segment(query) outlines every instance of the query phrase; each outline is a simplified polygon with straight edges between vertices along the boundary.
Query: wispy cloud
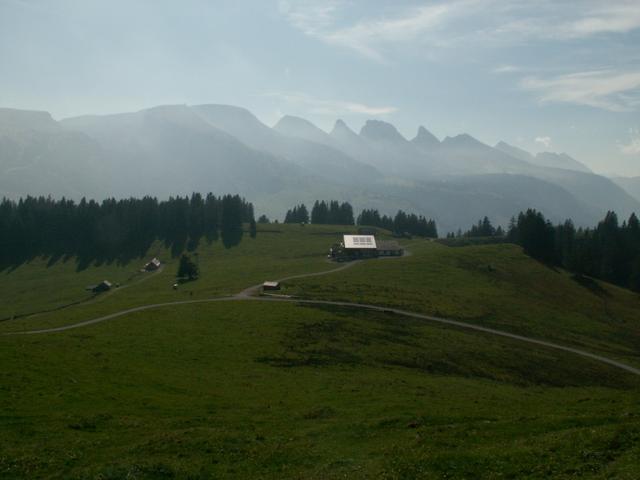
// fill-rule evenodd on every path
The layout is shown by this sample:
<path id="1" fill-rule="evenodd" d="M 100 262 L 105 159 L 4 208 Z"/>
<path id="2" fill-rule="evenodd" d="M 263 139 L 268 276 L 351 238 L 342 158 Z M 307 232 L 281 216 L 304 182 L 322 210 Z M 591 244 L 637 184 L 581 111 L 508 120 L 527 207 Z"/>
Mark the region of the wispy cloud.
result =
<path id="1" fill-rule="evenodd" d="M 325 0 L 321 1 L 315 0 L 279 0 L 278 5 L 279 11 L 283 14 L 289 23 L 306 34 L 312 36 L 319 35 L 324 31 L 332 27 L 334 22 L 334 16 L 344 2 L 337 0 Z"/>
<path id="2" fill-rule="evenodd" d="M 588 37 L 605 34 L 623 34 L 640 28 L 640 2 L 636 0 L 610 0 L 605 3 L 600 0 L 582 0 L 578 6 L 575 2 L 543 0 L 532 2 L 528 0 L 513 0 L 509 2 L 498 0 L 453 0 L 432 2 L 428 5 L 400 8 L 391 16 L 384 10 L 371 14 L 358 16 L 350 21 L 341 21 L 340 13 L 357 2 L 348 2 L 337 0 L 305 0 L 295 2 L 280 0 L 280 11 L 295 28 L 328 44 L 350 49 L 376 61 L 385 61 L 387 48 L 410 45 L 424 53 L 419 47 L 435 48 L 457 46 L 463 44 L 477 46 L 496 46 L 532 40 L 557 41 Z M 373 8 L 359 9 L 370 13 Z"/>
<path id="3" fill-rule="evenodd" d="M 435 4 L 412 9 L 394 18 L 386 19 L 363 20 L 352 26 L 326 33 L 322 38 L 329 43 L 353 49 L 366 56 L 376 60 L 384 60 L 381 51 L 385 45 L 394 45 L 412 41 L 428 32 L 440 30 L 449 19 L 463 12 L 463 7 L 477 3 L 477 0 L 463 0 L 447 3 Z M 443 36 L 442 41 L 446 40 Z"/>
<path id="4" fill-rule="evenodd" d="M 373 60 L 384 61 L 383 51 L 386 46 L 399 44 L 412 41 L 426 33 L 440 30 L 450 18 L 463 14 L 467 11 L 472 10 L 472 6 L 478 4 L 481 0 L 456 0 L 405 9 L 392 18 L 382 16 L 371 18 L 361 18 L 348 25 L 340 26 L 336 25 L 336 13 L 344 6 L 344 2 L 335 1 L 329 2 L 319 2 L 308 0 L 294 5 L 287 1 L 280 1 L 280 10 L 294 27 L 329 44 L 353 50 Z"/>
<path id="5" fill-rule="evenodd" d="M 556 40 L 579 39 L 604 34 L 622 34 L 640 28 L 640 3 L 635 0 L 611 0 L 607 2 L 588 0 L 584 0 L 579 6 L 571 2 L 531 2 L 529 8 L 522 2 L 514 2 L 503 19 L 505 20 L 492 31 L 493 35 L 506 37 L 514 35 L 527 39 Z"/>
<path id="6" fill-rule="evenodd" d="M 500 65 L 502 66 L 495 67 L 492 71 L 493 73 L 500 74 L 508 74 L 517 73 L 523 70 L 519 67 L 512 65 Z"/>
<path id="7" fill-rule="evenodd" d="M 351 101 L 320 99 L 304 93 L 298 92 L 269 92 L 264 96 L 274 97 L 292 106 L 299 108 L 303 108 L 307 113 L 333 116 L 347 114 L 360 114 L 373 116 L 386 115 L 398 111 L 397 107 L 389 106 L 373 106 Z"/>
<path id="8" fill-rule="evenodd" d="M 640 130 L 636 129 L 630 129 L 630 139 L 629 143 L 625 144 L 620 144 L 619 146 L 620 152 L 626 155 L 640 155 Z"/>
<path id="9" fill-rule="evenodd" d="M 562 75 L 550 78 L 527 77 L 522 80 L 520 84 L 523 89 L 538 93 L 541 102 L 559 102 L 590 106 L 618 112 L 636 110 L 640 105 L 640 71 L 621 72 L 609 70 L 599 70 Z"/>
<path id="10" fill-rule="evenodd" d="M 619 2 L 601 2 L 595 7 L 586 10 L 581 18 L 573 19 L 569 19 L 555 26 L 555 35 L 561 37 L 574 38 L 578 38 L 607 33 L 625 33 L 640 28 L 640 3 L 635 0 L 627 1 Z"/>
<path id="11" fill-rule="evenodd" d="M 537 136 L 534 141 L 543 145 L 547 149 L 551 147 L 552 141 L 551 137 L 547 136 Z"/>

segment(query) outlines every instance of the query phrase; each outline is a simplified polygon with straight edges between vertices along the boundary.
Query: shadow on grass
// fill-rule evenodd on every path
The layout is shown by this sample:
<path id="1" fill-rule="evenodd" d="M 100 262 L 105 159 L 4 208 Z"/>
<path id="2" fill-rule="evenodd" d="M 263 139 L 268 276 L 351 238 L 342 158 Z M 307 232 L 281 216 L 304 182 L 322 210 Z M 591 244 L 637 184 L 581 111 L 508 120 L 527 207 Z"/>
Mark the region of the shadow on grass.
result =
<path id="1" fill-rule="evenodd" d="M 570 278 L 574 281 L 594 294 L 600 297 L 609 297 L 610 293 L 603 288 L 598 282 L 591 278 L 583 275 L 575 274 Z"/>
<path id="2" fill-rule="evenodd" d="M 47 269 L 61 262 L 65 262 L 75 258 L 76 266 L 76 271 L 81 272 L 92 266 L 98 266 L 115 264 L 123 267 L 134 261 L 138 261 L 146 256 L 149 250 L 157 238 L 143 238 L 132 244 L 124 245 L 117 241 L 112 242 L 105 240 L 98 245 L 92 246 L 84 245 L 68 246 L 56 248 L 40 248 L 26 249 L 22 252 L 12 253 L 9 258 L 0 259 L 0 272 L 10 273 L 21 266 L 41 257 L 45 259 Z M 185 235 L 180 235 L 169 238 L 159 239 L 171 253 L 172 258 L 177 258 L 187 249 L 196 250 L 201 240 L 201 236 L 190 238 Z M 238 244 L 241 240 L 241 236 L 227 239 L 225 247 L 229 248 Z M 216 241 L 218 235 L 206 237 L 208 243 Z"/>

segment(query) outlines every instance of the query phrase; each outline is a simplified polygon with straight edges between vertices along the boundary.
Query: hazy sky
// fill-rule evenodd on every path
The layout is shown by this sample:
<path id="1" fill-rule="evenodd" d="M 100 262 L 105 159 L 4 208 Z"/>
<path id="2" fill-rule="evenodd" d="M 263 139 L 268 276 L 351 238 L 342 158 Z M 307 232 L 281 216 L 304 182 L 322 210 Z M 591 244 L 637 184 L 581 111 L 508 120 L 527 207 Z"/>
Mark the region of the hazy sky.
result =
<path id="1" fill-rule="evenodd" d="M 490 144 L 503 140 L 530 151 L 565 151 L 600 172 L 640 175 L 640 0 L 513 0 L 386 1 L 366 0 L 260 0 L 248 1 L 165 0 L 0 0 L 0 106 L 50 111 L 57 118 L 88 113 L 108 113 L 136 110 L 160 104 L 226 103 L 246 107 L 271 126 L 282 114 L 302 115 L 328 131 L 338 117 L 358 131 L 367 118 L 379 118 L 395 124 L 410 139 L 421 124 L 440 137 L 466 132 Z"/>

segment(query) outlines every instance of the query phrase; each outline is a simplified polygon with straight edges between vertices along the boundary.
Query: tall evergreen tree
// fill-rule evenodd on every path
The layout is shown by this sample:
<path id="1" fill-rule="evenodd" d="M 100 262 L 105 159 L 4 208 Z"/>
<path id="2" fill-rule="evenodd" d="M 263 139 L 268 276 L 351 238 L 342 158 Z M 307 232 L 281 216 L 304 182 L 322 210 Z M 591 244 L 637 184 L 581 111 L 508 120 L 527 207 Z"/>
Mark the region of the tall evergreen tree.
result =
<path id="1" fill-rule="evenodd" d="M 190 256 L 186 254 L 182 254 L 180 259 L 179 266 L 177 273 L 177 278 L 187 278 L 191 280 L 198 278 L 199 274 L 199 268 L 197 264 L 192 261 Z"/>
<path id="2" fill-rule="evenodd" d="M 329 224 L 329 208 L 325 201 L 320 201 L 316 200 L 312 209 L 311 216 L 311 224 Z"/>
<path id="3" fill-rule="evenodd" d="M 304 204 L 300 204 L 295 206 L 286 212 L 284 223 L 309 223 L 309 214 L 307 209 Z"/>

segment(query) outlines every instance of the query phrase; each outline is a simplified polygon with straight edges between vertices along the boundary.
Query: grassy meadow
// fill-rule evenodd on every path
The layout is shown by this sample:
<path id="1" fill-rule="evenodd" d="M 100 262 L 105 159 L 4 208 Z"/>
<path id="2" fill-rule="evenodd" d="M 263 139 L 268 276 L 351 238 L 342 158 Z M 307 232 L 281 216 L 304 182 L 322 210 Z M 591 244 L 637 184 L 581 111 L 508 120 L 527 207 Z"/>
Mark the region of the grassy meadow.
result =
<path id="1" fill-rule="evenodd" d="M 511 332 L 545 339 L 618 358 L 635 365 L 640 365 L 640 295 L 602 282 L 588 281 L 578 282 L 568 272 L 550 268 L 523 255 L 520 247 L 509 244 L 473 246 L 451 248 L 437 242 L 413 241 L 407 246 L 411 255 L 398 259 L 381 259 L 364 263 L 339 274 L 288 281 L 286 293 L 312 298 L 376 304 L 466 321 Z"/>
<path id="2" fill-rule="evenodd" d="M 199 265 L 201 272 L 200 280 L 183 284 L 176 292 L 172 289 L 180 258 L 172 258 L 169 250 L 159 243 L 152 246 L 147 255 L 126 264 L 117 263 L 93 265 L 79 272 L 75 258 L 60 259 L 51 265 L 49 259 L 37 258 L 16 268 L 0 271 L 0 289 L 3 293 L 0 308 L 0 319 L 35 312 L 45 313 L 0 323 L 0 331 L 12 331 L 62 325 L 132 307 L 145 304 L 233 295 L 249 286 L 291 275 L 328 270 L 336 267 L 325 259 L 329 246 L 344 233 L 354 233 L 356 228 L 341 226 L 309 226 L 273 224 L 259 226 L 258 238 L 252 239 L 246 234 L 238 246 L 226 249 L 219 240 L 210 244 L 203 240 L 192 256 Z M 96 297 L 85 289 L 87 285 L 95 284 L 105 279 L 122 284 L 120 288 Z M 165 264 L 161 273 L 139 273 L 142 266 L 155 255 Z M 46 313 L 47 310 L 83 301 L 72 308 Z"/>
<path id="3" fill-rule="evenodd" d="M 100 479 L 227 478 L 427 478 L 636 479 L 640 466 L 640 377 L 579 356 L 476 332 L 461 330 L 390 314 L 343 308 L 229 300 L 221 302 L 164 307 L 130 314 L 98 324 L 57 333 L 27 336 L 0 336 L 0 478 Z M 563 271 L 554 271 L 531 260 L 510 244 L 450 248 L 431 241 L 408 240 L 409 257 L 362 262 L 338 273 L 285 282 L 285 293 L 315 298 L 361 301 L 457 318 L 572 345 L 637 364 L 639 348 L 638 296 L 606 284 L 580 284 Z M 47 266 L 47 259 L 38 259 L 0 275 L 4 313 L 38 311 L 86 299 L 85 286 L 107 277 L 123 284 L 111 294 L 61 310 L 0 322 L 0 332 L 64 325 L 138 305 L 234 294 L 263 280 L 336 268 L 323 258 L 342 227 L 266 225 L 255 240 L 246 237 L 239 246 L 226 250 L 218 243 L 199 246 L 200 279 L 171 290 L 178 261 L 168 259 L 159 244 L 148 253 L 169 261 L 162 272 L 145 278 L 136 273 L 145 259 L 124 265 L 99 265 L 77 273 L 73 259 Z"/>

